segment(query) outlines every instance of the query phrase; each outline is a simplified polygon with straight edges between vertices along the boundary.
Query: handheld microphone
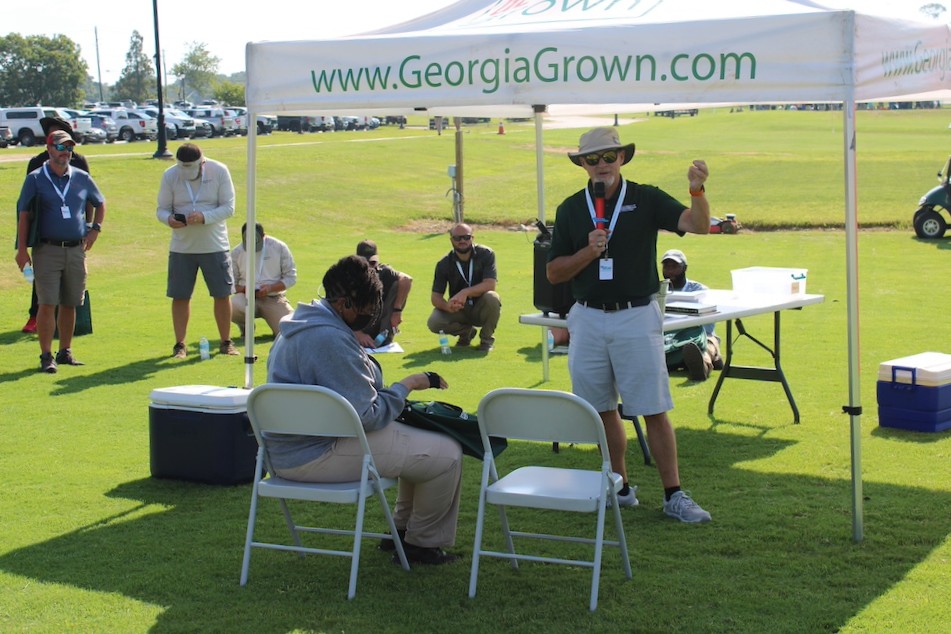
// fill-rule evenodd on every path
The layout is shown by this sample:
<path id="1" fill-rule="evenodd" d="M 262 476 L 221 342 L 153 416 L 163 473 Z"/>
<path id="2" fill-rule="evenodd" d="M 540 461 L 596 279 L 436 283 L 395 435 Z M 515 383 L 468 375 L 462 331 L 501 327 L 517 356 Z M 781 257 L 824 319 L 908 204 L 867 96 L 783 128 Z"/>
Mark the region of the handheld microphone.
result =
<path id="1" fill-rule="evenodd" d="M 605 186 L 603 182 L 595 182 L 593 185 L 595 211 L 596 219 L 596 228 L 605 229 L 604 224 L 605 196 Z"/>

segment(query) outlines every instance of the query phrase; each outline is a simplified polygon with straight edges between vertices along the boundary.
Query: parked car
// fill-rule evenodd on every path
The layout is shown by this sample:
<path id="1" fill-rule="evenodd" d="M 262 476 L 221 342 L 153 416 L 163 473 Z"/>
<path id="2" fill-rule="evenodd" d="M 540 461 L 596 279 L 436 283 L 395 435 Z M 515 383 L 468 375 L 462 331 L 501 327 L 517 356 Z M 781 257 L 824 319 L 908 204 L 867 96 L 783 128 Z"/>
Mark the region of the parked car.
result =
<path id="1" fill-rule="evenodd" d="M 16 142 L 9 127 L 5 126 L 0 126 L 0 148 L 6 148 Z"/>
<path id="2" fill-rule="evenodd" d="M 213 130 L 211 123 L 202 119 L 194 118 L 196 129 L 195 138 L 203 138 L 212 136 Z"/>
<path id="3" fill-rule="evenodd" d="M 90 123 L 90 127 L 84 132 L 84 137 L 83 142 L 87 144 L 100 143 L 107 143 L 108 137 L 106 130 L 93 126 Z"/>
<path id="4" fill-rule="evenodd" d="M 111 117 L 118 127 L 118 136 L 120 140 L 131 142 L 138 139 L 156 140 L 157 136 L 157 119 L 133 110 L 128 110 L 124 108 L 114 108 L 112 109 L 97 109 L 89 112 Z"/>
<path id="5" fill-rule="evenodd" d="M 91 120 L 92 127 L 101 129 L 106 135 L 105 141 L 108 143 L 114 143 L 118 137 L 118 128 L 115 122 L 112 118 L 105 115 L 93 113 L 87 113 L 87 117 Z"/>
<path id="6" fill-rule="evenodd" d="M 212 125 L 212 136 L 230 136 L 236 133 L 236 123 L 234 117 L 227 115 L 223 109 L 218 107 L 198 107 L 185 111 L 194 118 L 206 120 Z"/>
<path id="7" fill-rule="evenodd" d="M 20 145 L 30 147 L 37 143 L 38 138 L 42 144 L 45 135 L 40 124 L 40 119 L 47 117 L 59 117 L 67 120 L 71 117 L 60 108 L 33 106 L 31 107 L 24 107 L 4 108 L 0 109 L 0 125 L 8 126 Z"/>
<path id="8" fill-rule="evenodd" d="M 269 115 L 256 115 L 257 123 L 257 134 L 269 134 L 273 131 L 278 129 L 277 117 Z"/>
<path id="9" fill-rule="evenodd" d="M 225 114 L 234 118 L 235 124 L 235 134 L 246 136 L 248 133 L 247 110 L 246 108 L 230 108 L 224 110 Z"/>
<path id="10" fill-rule="evenodd" d="M 194 118 L 179 110 L 174 108 L 163 108 L 163 114 L 167 124 L 171 123 L 174 129 L 172 132 L 167 132 L 167 138 L 171 140 L 178 139 L 192 138 L 196 136 L 196 127 Z M 158 107 L 148 106 L 149 107 L 140 108 L 139 111 L 157 118 L 159 112 Z"/>

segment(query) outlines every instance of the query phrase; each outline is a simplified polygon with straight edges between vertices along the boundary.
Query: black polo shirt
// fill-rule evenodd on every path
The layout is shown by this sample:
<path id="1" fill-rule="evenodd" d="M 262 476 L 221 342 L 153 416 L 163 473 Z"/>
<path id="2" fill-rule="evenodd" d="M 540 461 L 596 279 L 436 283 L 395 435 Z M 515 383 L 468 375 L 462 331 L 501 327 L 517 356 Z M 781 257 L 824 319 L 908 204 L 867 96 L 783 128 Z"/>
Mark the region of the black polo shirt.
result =
<path id="1" fill-rule="evenodd" d="M 444 295 L 447 284 L 449 288 L 449 297 L 454 296 L 465 288 L 477 285 L 486 279 L 498 279 L 497 275 L 495 255 L 493 250 L 485 246 L 473 244 L 473 250 L 468 263 L 460 261 L 453 250 L 436 263 L 432 292 Z M 471 279 L 469 277 L 469 261 L 472 265 Z"/>
<path id="2" fill-rule="evenodd" d="M 613 260 L 613 280 L 599 280 L 599 259 L 594 260 L 571 281 L 572 293 L 576 300 L 598 303 L 623 302 L 652 295 L 659 290 L 656 243 L 658 231 L 662 229 L 684 235 L 676 227 L 686 206 L 657 187 L 628 181 L 625 199 L 619 211 L 620 215 L 608 242 L 608 254 Z M 558 257 L 572 255 L 588 245 L 588 235 L 595 227 L 586 201 L 585 190 L 581 190 L 564 201 L 557 209 L 551 248 L 548 255 L 549 262 Z M 605 200 L 605 214 L 609 227 L 621 190 L 620 186 L 612 199 Z"/>

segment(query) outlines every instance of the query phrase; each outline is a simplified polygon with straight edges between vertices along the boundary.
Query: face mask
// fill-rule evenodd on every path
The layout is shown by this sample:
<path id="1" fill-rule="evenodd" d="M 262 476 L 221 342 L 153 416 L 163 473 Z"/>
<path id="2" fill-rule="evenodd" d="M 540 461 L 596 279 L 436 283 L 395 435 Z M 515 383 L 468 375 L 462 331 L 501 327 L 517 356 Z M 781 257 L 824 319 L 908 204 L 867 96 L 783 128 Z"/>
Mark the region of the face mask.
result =
<path id="1" fill-rule="evenodd" d="M 361 314 L 357 314 L 354 320 L 348 324 L 351 329 L 355 331 L 361 331 L 372 323 L 375 315 Z"/>

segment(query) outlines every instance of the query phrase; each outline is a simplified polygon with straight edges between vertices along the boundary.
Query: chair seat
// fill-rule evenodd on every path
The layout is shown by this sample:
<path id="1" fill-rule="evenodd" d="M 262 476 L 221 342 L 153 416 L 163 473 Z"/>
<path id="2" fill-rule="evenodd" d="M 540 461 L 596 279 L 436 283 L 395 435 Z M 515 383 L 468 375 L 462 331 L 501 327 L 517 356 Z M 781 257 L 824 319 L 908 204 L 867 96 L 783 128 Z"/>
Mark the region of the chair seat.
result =
<path id="1" fill-rule="evenodd" d="M 271 476 L 258 482 L 258 494 L 263 497 L 291 499 L 337 503 L 357 503 L 360 492 L 360 481 L 333 483 L 324 483 L 302 482 L 289 480 L 275 476 Z M 385 490 L 397 484 L 397 479 L 380 477 L 381 487 Z M 372 481 L 367 481 L 365 493 L 366 497 L 372 497 L 373 493 Z"/>
<path id="2" fill-rule="evenodd" d="M 486 501 L 492 504 L 508 506 L 519 506 L 580 512 L 594 512 L 603 501 L 605 493 L 601 491 L 601 473 L 596 471 L 534 466 L 526 466 L 514 470 L 497 481 L 488 486 L 486 490 Z M 612 473 L 611 478 L 617 491 L 622 486 L 620 475 Z"/>

